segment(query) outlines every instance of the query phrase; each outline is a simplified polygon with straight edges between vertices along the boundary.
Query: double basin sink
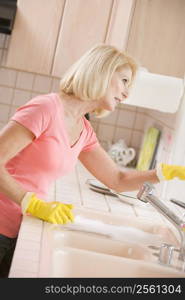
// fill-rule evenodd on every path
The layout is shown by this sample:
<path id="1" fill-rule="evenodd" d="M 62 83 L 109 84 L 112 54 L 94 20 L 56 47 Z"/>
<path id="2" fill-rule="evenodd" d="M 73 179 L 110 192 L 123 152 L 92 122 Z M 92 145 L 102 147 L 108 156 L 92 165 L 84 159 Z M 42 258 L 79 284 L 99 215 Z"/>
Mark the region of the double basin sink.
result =
<path id="1" fill-rule="evenodd" d="M 78 277 L 83 278 L 87 277 L 91 278 L 102 277 L 128 277 L 185 277 L 184 273 L 182 273 L 173 268 L 162 265 L 158 262 L 159 247 L 164 242 L 172 244 L 178 247 L 178 242 L 175 236 L 168 227 L 157 221 L 150 221 L 143 218 L 136 218 L 128 216 L 114 216 L 108 213 L 103 213 L 81 208 L 76 208 L 74 212 L 76 219 L 88 220 L 81 229 L 76 230 L 75 223 L 71 226 L 56 225 L 45 223 L 44 224 L 41 252 L 41 260 L 40 264 L 39 277 Z M 97 228 L 103 226 L 104 230 L 88 230 L 88 224 L 89 220 L 93 224 L 97 224 Z M 108 234 L 110 229 L 112 234 Z"/>

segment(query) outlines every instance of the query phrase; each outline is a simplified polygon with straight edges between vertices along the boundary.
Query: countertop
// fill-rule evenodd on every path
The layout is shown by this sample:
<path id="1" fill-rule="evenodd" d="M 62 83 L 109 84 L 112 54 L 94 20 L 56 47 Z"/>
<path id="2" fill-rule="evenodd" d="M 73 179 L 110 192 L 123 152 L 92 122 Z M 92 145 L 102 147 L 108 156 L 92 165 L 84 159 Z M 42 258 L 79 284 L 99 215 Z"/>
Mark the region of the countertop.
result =
<path id="1" fill-rule="evenodd" d="M 89 189 L 86 183 L 87 179 L 93 179 L 94 177 L 85 169 L 81 163 L 78 163 L 74 171 L 68 175 L 56 181 L 54 185 L 51 188 L 48 195 L 48 201 L 60 201 L 66 203 L 72 203 L 76 207 L 82 207 L 98 211 L 101 211 L 120 216 L 121 215 L 124 219 L 124 215 L 128 216 L 141 217 L 147 220 L 153 219 L 170 227 L 170 228 L 178 239 L 178 233 L 174 226 L 154 209 L 150 204 L 146 204 L 136 200 L 135 205 L 125 202 L 125 203 L 114 197 L 97 193 Z M 24 216 L 21 225 L 15 250 L 9 275 L 10 278 L 21 277 L 39 277 L 40 256 L 42 241 L 42 235 L 44 224 L 44 222 L 31 216 Z M 167 200 L 169 206 L 177 215 L 182 216 L 184 212 L 183 208 L 178 207 Z"/>

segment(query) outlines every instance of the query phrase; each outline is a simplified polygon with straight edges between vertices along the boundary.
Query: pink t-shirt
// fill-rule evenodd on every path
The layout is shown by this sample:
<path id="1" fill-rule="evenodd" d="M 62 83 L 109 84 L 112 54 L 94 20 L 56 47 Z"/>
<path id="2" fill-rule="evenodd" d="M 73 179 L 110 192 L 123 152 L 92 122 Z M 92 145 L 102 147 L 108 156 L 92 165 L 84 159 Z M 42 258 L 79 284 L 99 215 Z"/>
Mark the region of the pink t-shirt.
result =
<path id="1" fill-rule="evenodd" d="M 21 107 L 19 108 L 11 119 L 21 124 L 33 132 L 36 137 L 33 141 L 6 164 L 6 169 L 25 190 L 35 192 L 39 198 L 45 199 L 51 184 L 58 178 L 72 171 L 77 161 L 80 151 L 89 151 L 98 145 L 98 141 L 89 121 L 83 116 L 83 129 L 78 141 L 71 148 L 64 122 L 64 113 L 62 103 L 58 94 L 54 93 L 50 94 L 37 96 Z M 20 206 L 4 195 L 0 193 L 0 233 L 9 237 L 13 237 L 17 236 L 22 218 Z"/>

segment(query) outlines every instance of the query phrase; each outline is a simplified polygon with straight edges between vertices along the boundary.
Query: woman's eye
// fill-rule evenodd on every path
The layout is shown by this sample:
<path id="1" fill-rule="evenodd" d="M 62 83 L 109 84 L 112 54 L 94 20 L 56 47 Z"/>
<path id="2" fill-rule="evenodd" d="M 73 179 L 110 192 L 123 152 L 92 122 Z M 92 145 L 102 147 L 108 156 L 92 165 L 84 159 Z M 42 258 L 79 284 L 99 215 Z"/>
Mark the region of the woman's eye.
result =
<path id="1" fill-rule="evenodd" d="M 122 80 L 125 84 L 129 82 L 128 81 L 127 79 L 122 79 Z"/>

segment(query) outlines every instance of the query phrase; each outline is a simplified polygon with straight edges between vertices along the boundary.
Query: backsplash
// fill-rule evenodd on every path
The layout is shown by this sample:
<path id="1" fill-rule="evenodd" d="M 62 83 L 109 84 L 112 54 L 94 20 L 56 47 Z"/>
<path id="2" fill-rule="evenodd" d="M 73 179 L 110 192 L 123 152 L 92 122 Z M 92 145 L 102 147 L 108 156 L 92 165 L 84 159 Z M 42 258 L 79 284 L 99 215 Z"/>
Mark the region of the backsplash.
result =
<path id="1" fill-rule="evenodd" d="M 97 119 L 91 116 L 91 122 L 103 147 L 106 149 L 107 145 L 107 141 L 114 143 L 119 139 L 124 139 L 128 146 L 135 148 L 138 156 L 142 141 L 144 132 L 151 126 L 155 126 L 161 129 L 162 133 L 159 147 L 161 160 L 167 162 L 168 160 L 173 142 L 177 114 L 168 114 L 148 109 L 139 108 L 134 106 L 120 104 L 113 113 L 106 117 L 101 119 Z M 5 67 L 6 55 L 8 46 L 8 42 L 10 37 L 0 33 L 0 127 L 4 126 L 15 111 L 17 107 L 24 104 L 30 99 L 38 94 L 54 92 L 57 91 L 60 78 L 49 76 L 45 76 L 33 73 L 25 72 Z"/>

